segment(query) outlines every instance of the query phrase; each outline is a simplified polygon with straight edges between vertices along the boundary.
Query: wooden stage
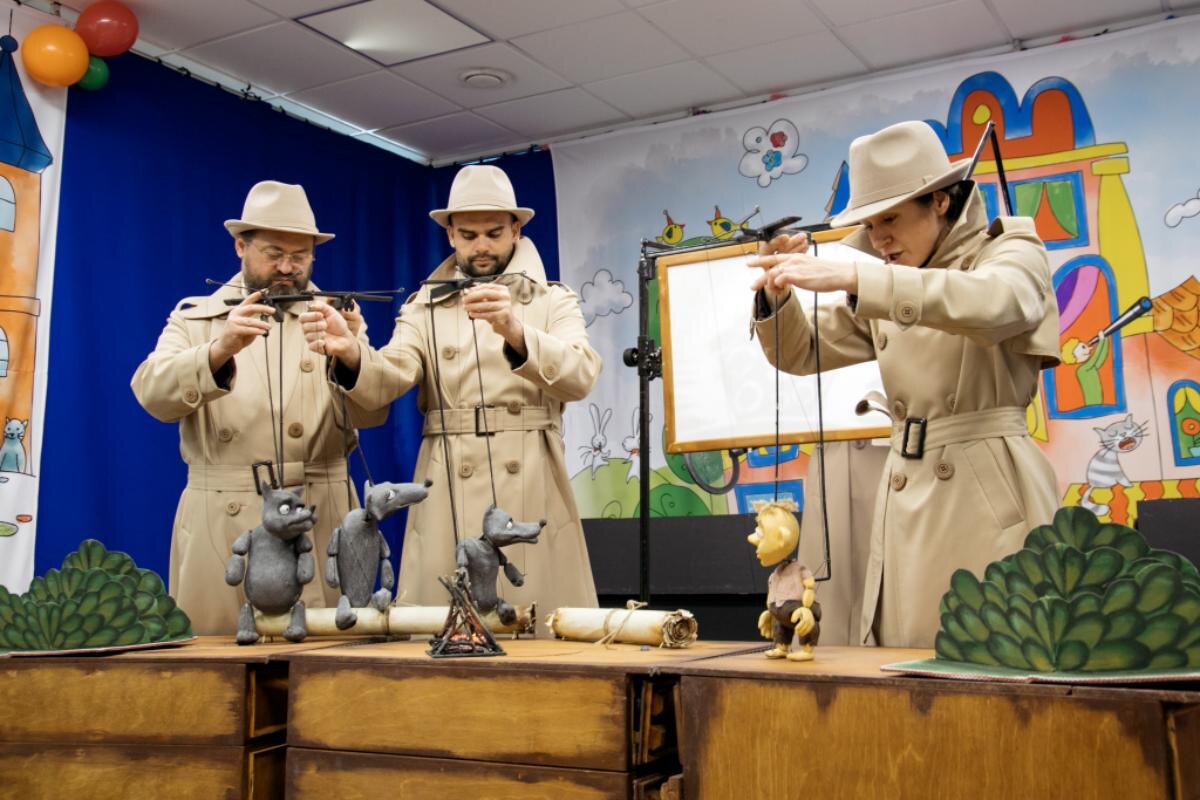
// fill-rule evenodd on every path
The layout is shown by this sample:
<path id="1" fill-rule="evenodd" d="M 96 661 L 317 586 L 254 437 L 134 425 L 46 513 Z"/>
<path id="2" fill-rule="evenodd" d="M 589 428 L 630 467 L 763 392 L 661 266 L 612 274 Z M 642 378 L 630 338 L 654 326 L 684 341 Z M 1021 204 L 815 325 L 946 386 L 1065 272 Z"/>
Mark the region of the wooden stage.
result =
<path id="1" fill-rule="evenodd" d="M 0 659 L 0 798 L 417 798 L 733 798 L 1097 798 L 1200 798 L 1200 684 L 1144 688 L 1020 685 L 908 677 L 880 671 L 880 664 L 929 656 L 928 651 L 819 647 L 816 662 L 795 664 L 764 659 L 760 643 L 699 643 L 683 651 L 528 639 L 500 641 L 508 656 L 434 661 L 425 655 L 426 643 L 336 640 L 245 647 L 210 637 L 182 647 L 109 656 Z"/>

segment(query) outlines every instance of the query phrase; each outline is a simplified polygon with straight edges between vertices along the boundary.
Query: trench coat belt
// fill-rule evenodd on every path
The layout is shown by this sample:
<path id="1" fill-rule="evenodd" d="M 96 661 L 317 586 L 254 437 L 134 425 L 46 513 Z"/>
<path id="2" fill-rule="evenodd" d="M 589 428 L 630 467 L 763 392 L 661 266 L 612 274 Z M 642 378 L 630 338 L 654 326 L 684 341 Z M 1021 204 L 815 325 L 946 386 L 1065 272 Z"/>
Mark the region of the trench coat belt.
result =
<path id="1" fill-rule="evenodd" d="M 250 465 L 188 465 L 188 489 L 252 492 L 256 490 Z M 283 472 L 284 486 L 298 486 L 308 483 L 338 482 L 347 480 L 347 462 L 343 457 L 311 462 L 285 462 Z M 260 470 L 262 477 L 266 478 L 266 470 Z"/>
<path id="2" fill-rule="evenodd" d="M 548 408 L 543 406 L 521 406 L 518 413 L 513 413 L 507 404 L 497 403 L 495 407 L 486 408 L 478 422 L 480 431 L 486 426 L 487 432 L 550 430 L 561 431 L 561 418 L 552 414 Z M 445 430 L 452 435 L 475 434 L 477 430 L 476 409 L 448 408 L 444 410 Z M 426 411 L 423 432 L 425 436 L 441 434 L 443 430 L 442 413 L 435 407 Z"/>
<path id="3" fill-rule="evenodd" d="M 1014 407 L 1000 407 L 981 411 L 956 414 L 952 416 L 930 419 L 925 423 L 924 451 L 952 444 L 991 438 L 1028 435 L 1025 409 Z M 893 423 L 890 441 L 892 450 L 900 454 L 905 430 L 905 420 L 899 420 Z"/>

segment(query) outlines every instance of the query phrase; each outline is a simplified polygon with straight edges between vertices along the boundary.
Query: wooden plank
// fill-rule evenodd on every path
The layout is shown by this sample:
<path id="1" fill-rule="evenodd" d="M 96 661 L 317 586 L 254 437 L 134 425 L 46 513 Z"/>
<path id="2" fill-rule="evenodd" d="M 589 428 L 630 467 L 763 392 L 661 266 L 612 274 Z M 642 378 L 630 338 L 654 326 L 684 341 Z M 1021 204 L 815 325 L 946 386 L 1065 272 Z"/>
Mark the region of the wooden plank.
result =
<path id="1" fill-rule="evenodd" d="M 246 706 L 247 710 L 247 736 L 251 739 L 287 729 L 288 668 L 286 663 L 252 664 L 248 671 Z"/>
<path id="2" fill-rule="evenodd" d="M 291 664 L 288 744 L 292 746 L 484 760 L 508 763 L 624 770 L 629 764 L 627 682 L 625 675 L 595 675 L 492 668 L 484 670 L 442 662 L 420 665 L 300 659 Z M 470 659 L 472 666 L 483 659 Z"/>
<path id="3" fill-rule="evenodd" d="M 289 654 L 342 646 L 348 643 L 363 642 L 363 638 L 339 637 L 310 639 L 300 643 L 292 643 L 281 640 L 277 642 L 262 642 L 249 646 L 238 646 L 232 636 L 202 636 L 178 646 L 154 649 L 136 650 L 107 654 L 103 656 L 104 660 L 116 660 L 122 662 L 203 662 L 264 663 Z M 96 655 L 77 654 L 20 658 L 24 660 L 40 663 L 93 663 L 100 659 Z"/>
<path id="4" fill-rule="evenodd" d="M 89 800 L 126 800 L 130 798 L 171 798 L 175 800 L 211 800 L 215 798 L 242 798 L 245 778 L 246 749 L 238 747 L 187 747 L 132 745 L 0 744 L 0 797 L 4 800 L 83 797 Z"/>
<path id="5" fill-rule="evenodd" d="M 742 642 L 698 642 L 687 648 L 674 649 L 626 644 L 603 646 L 586 642 L 525 638 L 516 640 L 500 638 L 499 642 L 506 652 L 504 656 L 477 658 L 434 660 L 427 655 L 428 641 L 399 641 L 342 646 L 280 655 L 282 661 L 311 663 L 327 661 L 417 665 L 437 668 L 452 667 L 483 671 L 494 669 L 504 671 L 513 669 L 515 665 L 541 672 L 565 671 L 578 672 L 582 670 L 608 674 L 647 674 L 706 659 L 763 648 L 762 644 Z"/>
<path id="6" fill-rule="evenodd" d="M 1023 683 L 977 680 L 971 681 L 918 677 L 882 670 L 885 664 L 933 657 L 933 650 L 829 646 L 817 648 L 815 661 L 799 663 L 766 658 L 761 652 L 742 652 L 664 666 L 662 672 L 675 675 L 750 678 L 770 681 L 825 682 L 879 686 L 945 685 L 955 691 L 1026 696 L 1057 696 L 1070 695 L 1078 698 L 1155 700 L 1166 703 L 1200 704 L 1200 695 L 1195 683 L 1180 683 L 1176 689 L 1169 684 L 1132 684 L 1128 685 Z"/>
<path id="7" fill-rule="evenodd" d="M 580 800 L 627 799 L 629 795 L 629 777 L 621 773 L 574 769 L 494 764 L 483 762 L 358 753 L 345 753 L 289 747 L 287 762 L 287 797 L 291 800 L 378 800 L 389 796 L 408 800 L 479 800 Z"/>
<path id="8" fill-rule="evenodd" d="M 286 744 L 282 742 L 255 748 L 248 748 L 245 773 L 245 782 L 243 796 L 249 800 L 274 800 L 284 797 L 286 781 L 286 761 L 287 751 Z"/>
<path id="9" fill-rule="evenodd" d="M 737 678 L 683 677 L 682 686 L 687 752 L 681 753 L 688 798 L 785 797 L 812 790 L 824 798 L 956 798 L 1069 797 L 1079 800 L 1108 800 L 1117 792 L 1124 797 L 1169 797 L 1172 783 L 1163 705 L 1151 700 L 1080 700 L 1067 695 L 1034 697 L 956 691 L 957 683 L 912 680 L 908 686 L 757 681 Z"/>
<path id="10" fill-rule="evenodd" d="M 201 665 L 123 662 L 105 658 L 88 663 L 14 659 L 0 662 L 0 707 L 4 714 L 3 740 L 12 742 L 149 743 L 198 744 L 240 746 L 246 741 L 246 665 L 232 662 Z"/>
<path id="11" fill-rule="evenodd" d="M 1173 775 L 1175 786 L 1174 800 L 1200 800 L 1200 705 L 1191 705 L 1171 708 L 1168 712 L 1168 728 L 1173 766 Z"/>

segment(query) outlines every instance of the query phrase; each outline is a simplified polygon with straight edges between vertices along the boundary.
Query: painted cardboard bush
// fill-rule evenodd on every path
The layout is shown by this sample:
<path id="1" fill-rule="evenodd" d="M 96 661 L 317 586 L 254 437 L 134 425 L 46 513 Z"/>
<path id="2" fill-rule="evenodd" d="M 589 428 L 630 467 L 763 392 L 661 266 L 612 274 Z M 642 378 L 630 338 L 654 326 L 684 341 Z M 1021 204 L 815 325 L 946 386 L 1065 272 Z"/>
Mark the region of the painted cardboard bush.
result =
<path id="1" fill-rule="evenodd" d="M 161 578 L 150 570 L 138 568 L 130 556 L 121 552 L 109 551 L 98 540 L 85 540 L 76 551 L 67 555 L 60 570 L 51 569 L 43 576 L 34 578 L 27 592 L 16 596 L 0 585 L 0 650 L 65 650 L 134 646 L 192 638 L 193 634 L 188 617 L 168 594 Z"/>
<path id="2" fill-rule="evenodd" d="M 939 659 L 1042 672 L 1061 671 L 1097 672 L 1200 668 L 1200 573 L 1190 561 L 1172 552 L 1150 548 L 1139 532 L 1122 525 L 1100 522 L 1090 511 L 1079 507 L 1059 509 L 1052 523 L 1032 529 L 1020 551 L 987 566 L 982 582 L 967 570 L 956 570 L 940 605 L 941 625 L 934 644 Z"/>

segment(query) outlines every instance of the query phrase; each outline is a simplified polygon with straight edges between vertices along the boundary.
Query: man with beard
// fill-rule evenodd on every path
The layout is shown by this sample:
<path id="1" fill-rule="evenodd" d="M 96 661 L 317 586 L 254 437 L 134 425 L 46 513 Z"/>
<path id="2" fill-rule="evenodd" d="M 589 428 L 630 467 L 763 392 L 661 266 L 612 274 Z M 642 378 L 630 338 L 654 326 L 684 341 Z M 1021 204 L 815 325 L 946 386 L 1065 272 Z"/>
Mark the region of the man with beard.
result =
<path id="1" fill-rule="evenodd" d="M 307 505 L 316 505 L 318 524 L 311 532 L 318 560 L 323 559 L 333 528 L 357 502 L 347 477 L 348 438 L 340 402 L 324 377 L 325 363 L 307 350 L 298 317 L 303 303 L 287 304 L 278 311 L 260 301 L 263 297 L 317 288 L 309 282 L 316 246 L 335 237 L 319 231 L 302 186 L 265 181 L 250 189 L 241 219 L 226 221 L 242 270 L 210 296 L 185 298 L 173 310 L 152 354 L 139 366 L 131 382 L 140 404 L 158 420 L 179 423 L 181 455 L 188 466 L 188 481 L 177 508 L 171 543 L 169 591 L 188 615 L 197 634 L 233 634 L 244 592 L 226 585 L 223 572 L 235 538 L 260 523 L 262 504 L 250 465 L 259 462 L 276 462 L 282 448 L 282 485 L 299 492 Z M 335 607 L 339 594 L 316 579 L 304 587 L 302 598 L 307 607 Z M 366 345 L 365 326 L 356 312 L 338 316 Z M 381 423 L 387 410 L 358 417 L 363 426 Z M 283 341 L 281 384 L 280 335 Z"/>
<path id="2" fill-rule="evenodd" d="M 335 380 L 347 389 L 351 419 L 367 421 L 412 387 L 419 386 L 418 405 L 425 418 L 415 480 L 435 481 L 427 500 L 409 511 L 398 582 L 398 601 L 423 605 L 444 605 L 448 598 L 436 578 L 454 573 L 456 538 L 479 536 L 484 512 L 495 503 L 519 521 L 547 521 L 538 543 L 509 547 L 503 553 L 526 577 L 523 587 L 500 587 L 507 602 L 550 610 L 563 606 L 596 606 L 596 595 L 580 521 L 564 460 L 561 413 L 565 403 L 586 397 L 598 377 L 602 360 L 589 344 L 577 295 L 560 283 L 548 282 L 536 247 L 520 230 L 535 212 L 518 206 L 508 176 L 496 166 L 467 166 L 455 176 L 447 208 L 429 214 L 445 230 L 454 252 L 429 277 L 441 284 L 425 285 L 404 304 L 389 345 L 378 351 L 364 345 L 329 306 L 317 302 L 301 318 L 311 350 L 336 358 Z"/>

